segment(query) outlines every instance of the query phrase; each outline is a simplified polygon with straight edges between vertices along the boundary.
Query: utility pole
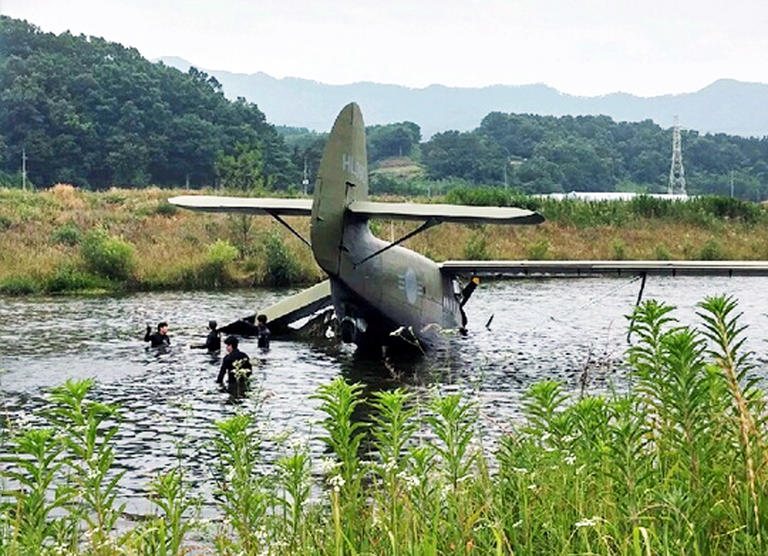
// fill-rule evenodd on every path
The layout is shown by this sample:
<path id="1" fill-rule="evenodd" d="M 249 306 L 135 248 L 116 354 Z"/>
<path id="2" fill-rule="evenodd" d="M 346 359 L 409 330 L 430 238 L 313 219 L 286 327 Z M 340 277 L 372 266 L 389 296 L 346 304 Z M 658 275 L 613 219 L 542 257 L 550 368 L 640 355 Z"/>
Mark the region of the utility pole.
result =
<path id="1" fill-rule="evenodd" d="M 681 135 L 678 117 L 674 115 L 673 134 L 673 140 L 672 159 L 671 163 L 668 187 L 668 194 L 679 194 L 686 195 L 686 184 L 683 164 L 681 144 Z"/>
<path id="2" fill-rule="evenodd" d="M 732 169 L 730 172 L 730 197 L 733 198 L 734 196 L 734 172 Z"/>
<path id="3" fill-rule="evenodd" d="M 27 157 L 25 152 L 25 148 L 23 146 L 22 153 L 22 190 L 26 190 L 27 173 L 26 166 Z"/>
<path id="4" fill-rule="evenodd" d="M 307 195 L 308 191 L 309 180 L 308 177 L 307 154 L 305 152 L 304 158 L 303 177 L 302 182 L 304 195 Z"/>
<path id="5" fill-rule="evenodd" d="M 502 147 L 505 157 L 504 156 L 503 172 L 504 186 L 506 190 L 508 187 L 508 169 L 510 154 L 506 147 Z"/>

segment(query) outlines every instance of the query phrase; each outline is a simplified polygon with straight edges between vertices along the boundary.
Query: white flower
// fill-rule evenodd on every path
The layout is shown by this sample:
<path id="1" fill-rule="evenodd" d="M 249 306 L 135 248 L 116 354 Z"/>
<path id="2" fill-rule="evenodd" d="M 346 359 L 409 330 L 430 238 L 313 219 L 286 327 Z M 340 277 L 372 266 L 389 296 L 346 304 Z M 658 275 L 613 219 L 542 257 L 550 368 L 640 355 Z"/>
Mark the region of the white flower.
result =
<path id="1" fill-rule="evenodd" d="M 293 450 L 298 451 L 304 450 L 307 445 L 307 438 L 300 436 L 296 436 L 291 441 L 290 446 Z"/>
<path id="2" fill-rule="evenodd" d="M 256 531 L 255 536 L 257 540 L 261 543 L 265 543 L 267 541 L 268 537 L 266 530 L 262 528 L 261 528 Z"/>
<path id="3" fill-rule="evenodd" d="M 521 526 L 523 522 L 523 520 L 517 520 L 512 526 L 513 528 L 517 528 Z"/>
<path id="4" fill-rule="evenodd" d="M 397 477 L 402 480 L 405 484 L 407 490 L 411 490 L 412 488 L 417 487 L 419 483 L 419 479 L 415 476 L 410 474 L 405 471 L 401 471 L 401 472 L 397 474 Z"/>
<path id="5" fill-rule="evenodd" d="M 582 520 L 575 523 L 574 525 L 576 528 L 587 527 L 594 527 L 598 522 L 602 520 L 602 518 L 598 516 L 594 516 L 591 518 L 586 518 Z"/>
<path id="6" fill-rule="evenodd" d="M 345 479 L 340 475 L 335 475 L 328 480 L 329 485 L 333 486 L 334 491 L 338 493 L 340 489 L 345 483 Z"/>
<path id="7" fill-rule="evenodd" d="M 335 469 L 341 465 L 341 463 L 336 461 L 331 458 L 322 458 L 320 465 L 320 469 L 323 474 L 327 475 L 332 473 Z"/>
<path id="8" fill-rule="evenodd" d="M 527 487 L 528 489 L 533 491 L 539 488 L 538 487 L 536 484 L 532 484 Z"/>
<path id="9" fill-rule="evenodd" d="M 576 459 L 574 456 L 566 456 L 564 459 L 565 463 L 569 465 L 573 465 L 575 463 Z"/>
<path id="10" fill-rule="evenodd" d="M 525 468 L 512 467 L 512 471 L 519 474 L 527 474 L 528 472 L 529 471 Z"/>

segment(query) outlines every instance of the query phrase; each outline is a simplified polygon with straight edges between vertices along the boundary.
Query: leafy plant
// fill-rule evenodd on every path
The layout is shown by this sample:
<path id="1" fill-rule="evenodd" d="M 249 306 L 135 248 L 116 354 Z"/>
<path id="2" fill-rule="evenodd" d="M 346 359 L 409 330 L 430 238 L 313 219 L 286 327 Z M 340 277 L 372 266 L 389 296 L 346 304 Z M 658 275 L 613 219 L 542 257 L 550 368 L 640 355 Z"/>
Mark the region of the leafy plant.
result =
<path id="1" fill-rule="evenodd" d="M 288 248 L 278 234 L 273 232 L 268 234 L 264 240 L 264 252 L 266 260 L 266 271 L 265 282 L 270 285 L 279 286 L 289 285 L 296 282 L 300 275 L 300 268 L 293 254 Z"/>
<path id="2" fill-rule="evenodd" d="M 69 222 L 54 229 L 51 235 L 51 239 L 56 243 L 71 246 L 78 245 L 82 239 L 82 232 L 78 226 L 72 222 Z"/>
<path id="3" fill-rule="evenodd" d="M 472 233 L 464 247 L 464 258 L 468 260 L 486 260 L 490 259 L 490 255 L 486 236 L 483 229 L 481 228 Z"/>
<path id="4" fill-rule="evenodd" d="M 131 244 L 117 237 L 110 236 L 105 229 L 97 228 L 87 233 L 83 239 L 81 247 L 82 256 L 87 268 L 93 272 L 106 278 L 121 280 L 126 280 L 131 277 L 135 264 L 135 250 Z"/>

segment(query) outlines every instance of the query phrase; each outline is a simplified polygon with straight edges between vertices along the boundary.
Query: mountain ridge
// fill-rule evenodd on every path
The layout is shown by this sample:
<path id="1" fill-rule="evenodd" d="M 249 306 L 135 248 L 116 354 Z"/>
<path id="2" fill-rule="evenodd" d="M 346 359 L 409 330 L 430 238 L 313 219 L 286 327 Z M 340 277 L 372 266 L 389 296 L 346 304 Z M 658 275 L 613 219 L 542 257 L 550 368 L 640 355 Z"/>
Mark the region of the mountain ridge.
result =
<path id="1" fill-rule="evenodd" d="M 249 74 L 198 68 L 215 77 L 222 85 L 225 94 L 231 98 L 242 97 L 258 104 L 272 123 L 321 131 L 329 130 L 339 109 L 352 99 L 360 103 L 368 125 L 410 121 L 420 124 L 424 138 L 449 130 L 467 131 L 476 128 L 487 114 L 494 111 L 558 116 L 607 115 L 618 121 L 638 121 L 650 119 L 664 127 L 672 126 L 674 116 L 679 116 L 682 126 L 705 133 L 725 133 L 749 137 L 768 137 L 768 113 L 761 109 L 768 104 L 768 84 L 740 81 L 728 78 L 719 79 L 697 91 L 692 92 L 643 97 L 624 92 L 615 92 L 597 96 L 582 96 L 565 93 L 545 84 L 505 85 L 497 84 L 480 87 L 454 87 L 438 84 L 418 88 L 364 81 L 346 84 L 329 84 L 298 77 L 277 78 L 263 72 Z M 156 60 L 186 72 L 192 63 L 179 57 L 164 57 Z"/>

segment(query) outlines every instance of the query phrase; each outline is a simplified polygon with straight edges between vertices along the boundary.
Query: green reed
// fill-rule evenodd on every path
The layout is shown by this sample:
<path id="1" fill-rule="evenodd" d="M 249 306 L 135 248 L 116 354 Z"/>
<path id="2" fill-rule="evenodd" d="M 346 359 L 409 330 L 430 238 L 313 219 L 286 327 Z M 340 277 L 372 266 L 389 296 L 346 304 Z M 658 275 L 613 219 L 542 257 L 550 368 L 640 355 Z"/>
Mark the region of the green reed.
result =
<path id="1" fill-rule="evenodd" d="M 671 307 L 650 299 L 638 307 L 630 321 L 634 345 L 628 350 L 629 386 L 608 396 L 571 396 L 558 381 L 534 383 L 524 395 L 521 420 L 489 450 L 480 445 L 478 405 L 457 394 L 432 394 L 426 402 L 403 388 L 366 396 L 363 386 L 338 379 L 320 387 L 314 399 L 324 416 L 317 439 L 325 443 L 329 454 L 315 462 L 305 441 L 285 443 L 285 454 L 274 462 L 264 461 L 259 415 L 239 414 L 215 424 L 213 467 L 220 518 L 213 523 L 214 535 L 195 517 L 197 504 L 184 481 L 184 461 L 149 484 L 153 514 L 133 528 L 116 529 L 123 508 L 116 502 L 115 439 L 120 423 L 118 409 L 88 399 L 91 382 L 70 382 L 48 394 L 51 404 L 36 426 L 15 427 L 4 440 L 6 456 L 2 459 L 4 487 L 0 518 L 0 551 L 5 554 L 373 554 L 755 554 L 764 553 L 768 517 L 765 397 L 753 375 L 752 356 L 744 350 L 745 333 L 733 298 L 711 297 L 698 304 L 700 326 L 680 326 Z M 312 474 L 319 465 L 323 475 Z"/>

